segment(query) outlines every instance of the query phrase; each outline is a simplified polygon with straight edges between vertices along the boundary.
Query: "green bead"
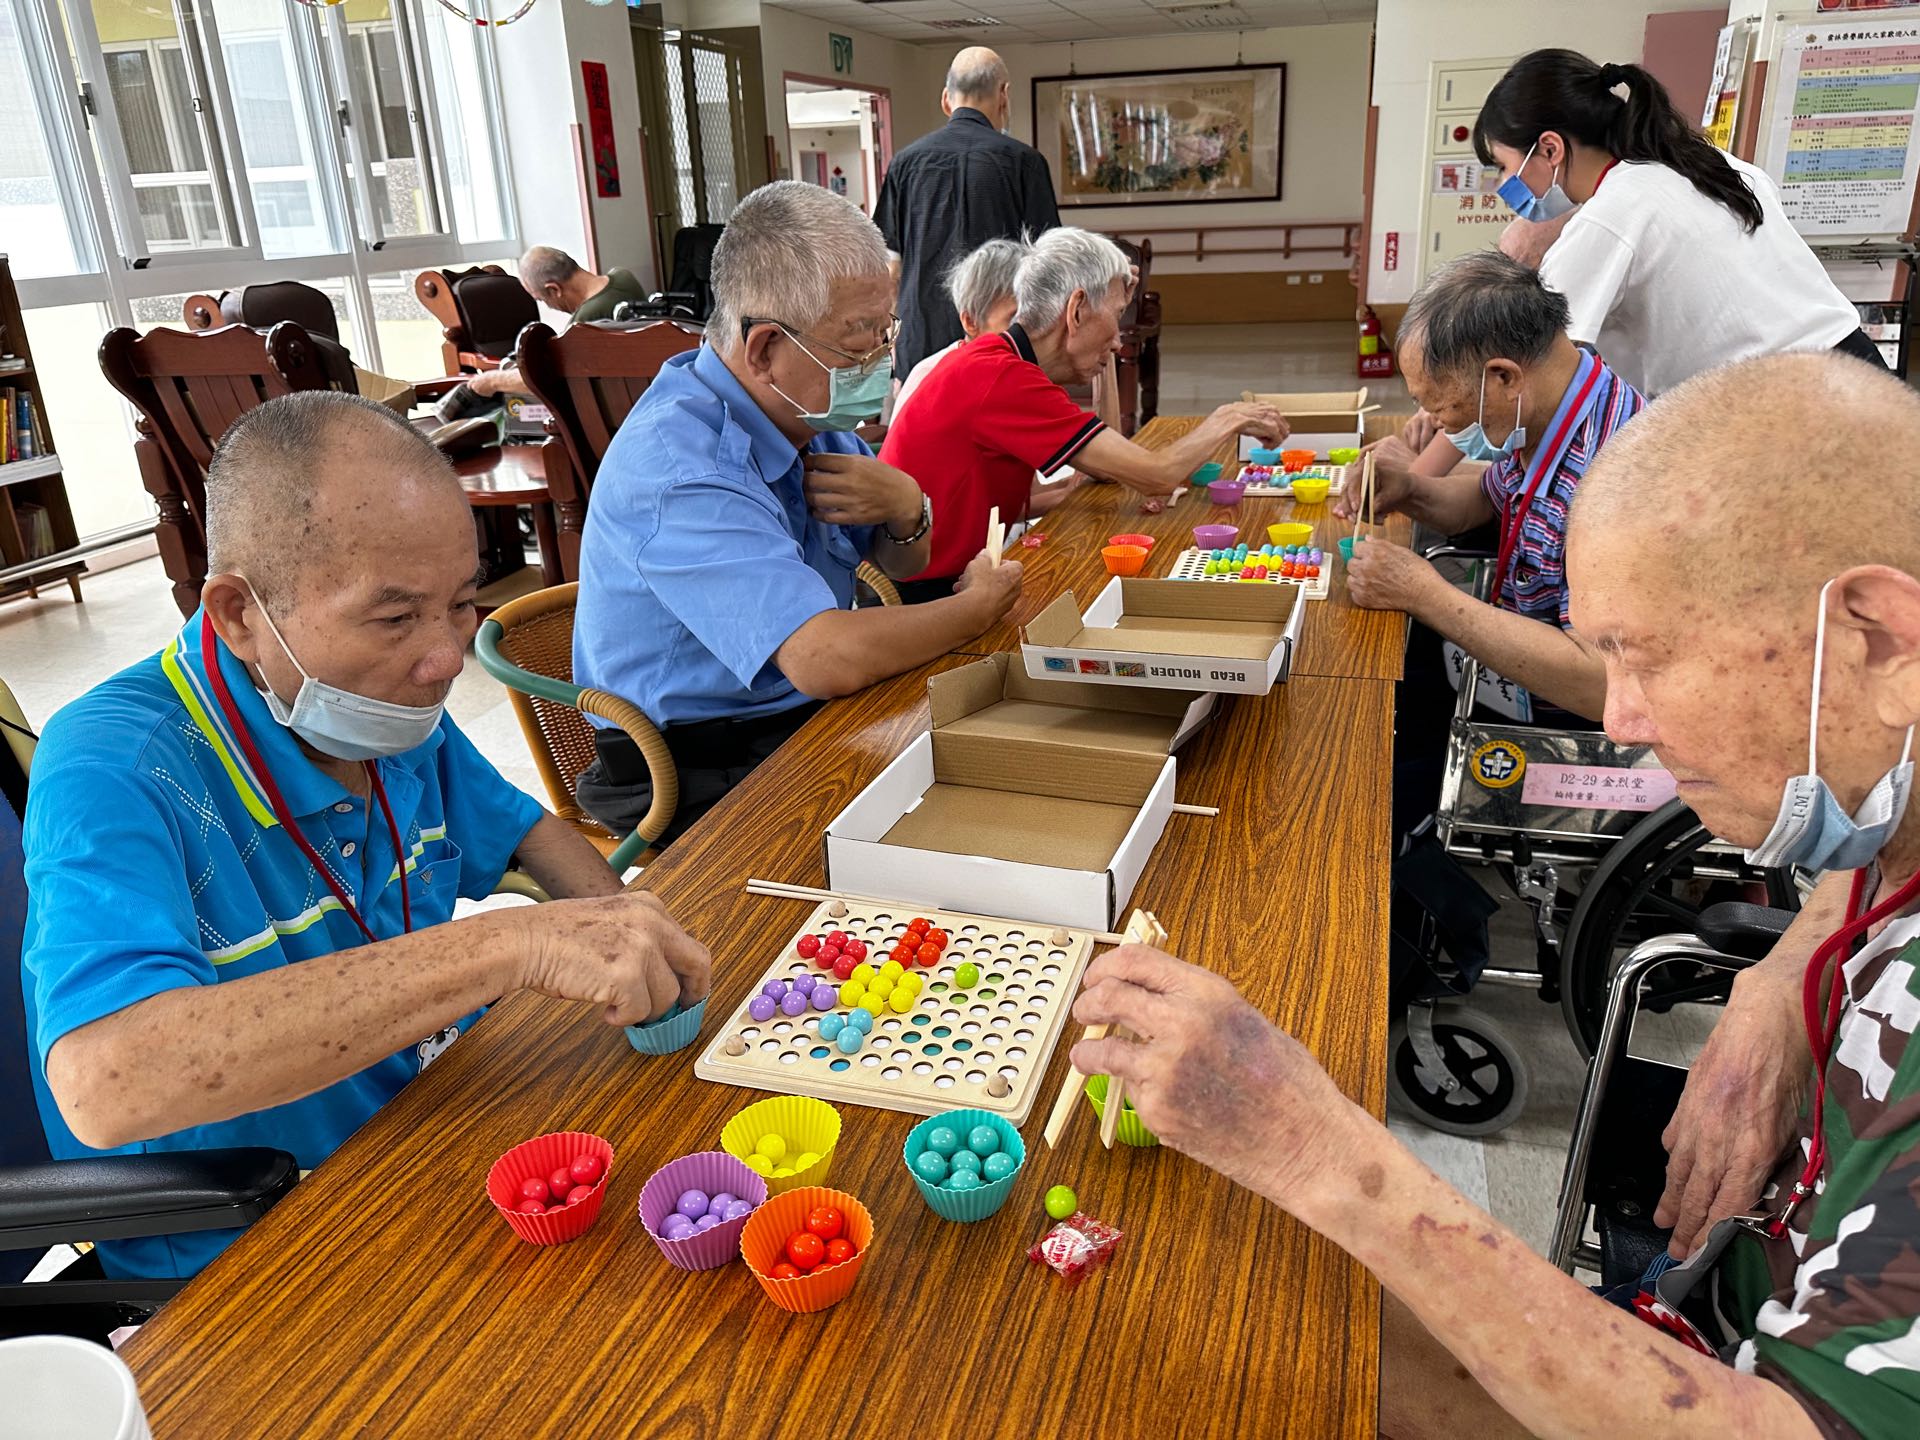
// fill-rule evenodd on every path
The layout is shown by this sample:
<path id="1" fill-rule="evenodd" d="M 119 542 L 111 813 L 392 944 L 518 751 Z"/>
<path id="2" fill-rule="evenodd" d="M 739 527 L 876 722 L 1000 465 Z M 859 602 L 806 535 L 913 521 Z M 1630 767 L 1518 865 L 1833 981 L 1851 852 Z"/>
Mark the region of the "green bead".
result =
<path id="1" fill-rule="evenodd" d="M 961 1148 L 961 1136 L 950 1126 L 936 1126 L 928 1132 L 926 1139 L 927 1149 L 943 1157 L 950 1157 Z"/>
<path id="2" fill-rule="evenodd" d="M 949 1169 L 947 1161 L 943 1156 L 932 1150 L 925 1150 L 913 1160 L 913 1168 L 920 1178 L 930 1183 L 937 1185 L 946 1179 Z"/>
<path id="3" fill-rule="evenodd" d="M 1077 1196 L 1071 1188 L 1063 1185 L 1057 1185 L 1048 1190 L 1044 1198 L 1044 1206 L 1049 1216 L 1057 1220 L 1065 1220 L 1072 1216 L 1078 1208 Z"/>
<path id="4" fill-rule="evenodd" d="M 979 983 L 980 973 L 978 966 L 971 962 L 959 965 L 954 975 L 954 985 L 960 989 L 971 989 Z"/>
<path id="5" fill-rule="evenodd" d="M 1003 1179 L 1012 1174 L 1019 1166 L 1012 1155 L 1003 1151 L 987 1156 L 982 1163 L 982 1176 L 989 1183 Z"/>
<path id="6" fill-rule="evenodd" d="M 968 1169 L 956 1168 L 948 1177 L 945 1188 L 955 1191 L 966 1191 L 979 1188 L 983 1183 L 979 1175 Z"/>
<path id="7" fill-rule="evenodd" d="M 959 1149 L 950 1158 L 950 1166 L 954 1172 L 966 1171 L 978 1175 L 982 1168 L 981 1157 L 967 1149 Z"/>

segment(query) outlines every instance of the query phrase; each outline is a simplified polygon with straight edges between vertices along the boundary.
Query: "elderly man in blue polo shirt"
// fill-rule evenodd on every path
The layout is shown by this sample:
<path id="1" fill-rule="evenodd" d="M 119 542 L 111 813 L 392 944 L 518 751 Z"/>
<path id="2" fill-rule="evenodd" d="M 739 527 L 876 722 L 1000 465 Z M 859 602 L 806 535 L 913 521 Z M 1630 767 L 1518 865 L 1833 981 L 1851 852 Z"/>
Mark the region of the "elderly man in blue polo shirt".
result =
<path id="1" fill-rule="evenodd" d="M 381 406 L 330 392 L 270 400 L 229 428 L 207 477 L 209 570 L 200 608 L 163 652 L 107 680 L 54 716 L 36 753 L 23 834 L 29 902 L 22 971 L 40 1114 L 56 1157 L 267 1145 L 316 1166 L 499 997 L 523 988 L 591 1004 L 611 1024 L 639 1022 L 707 993 L 710 960 L 650 896 L 628 894 L 587 842 L 496 773 L 442 710 L 475 629 L 476 546 L 470 517 L 454 472 L 422 436 Z M 236 1235 L 226 1232 L 102 1244 L 103 1265 L 115 1276 L 190 1276 Z M 457 898 L 489 895 L 515 856 L 558 900 L 450 921 Z"/>
<path id="2" fill-rule="evenodd" d="M 890 386 L 894 290 L 886 246 L 871 221 L 840 196 L 801 182 L 776 182 L 751 193 L 732 214 L 711 266 L 716 306 L 700 349 L 670 359 L 630 413 L 600 467 L 584 533 L 574 639 L 575 679 L 630 700 L 660 727 L 678 768 L 680 801 L 670 841 L 799 728 L 820 700 L 849 694 L 936 658 L 996 624 L 1019 594 L 1020 566 L 976 554 L 950 598 L 926 606 L 849 608 L 862 559 L 897 578 L 925 568 L 935 514 L 914 478 L 877 460 L 852 429 L 877 415 Z M 611 826 L 636 824 L 652 798 L 646 763 L 624 733 L 599 728 L 596 759 L 578 782 L 582 806 Z"/>

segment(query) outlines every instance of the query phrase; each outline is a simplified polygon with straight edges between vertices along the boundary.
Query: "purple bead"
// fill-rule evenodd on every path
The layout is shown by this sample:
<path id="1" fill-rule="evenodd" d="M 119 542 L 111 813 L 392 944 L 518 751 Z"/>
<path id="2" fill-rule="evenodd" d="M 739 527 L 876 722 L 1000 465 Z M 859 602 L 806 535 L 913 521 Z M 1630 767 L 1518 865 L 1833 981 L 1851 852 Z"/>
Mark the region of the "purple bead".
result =
<path id="1" fill-rule="evenodd" d="M 693 1223 L 693 1228 L 696 1233 L 704 1232 L 713 1228 L 721 1223 L 720 1218 L 712 1214 L 705 1214 Z"/>
<path id="2" fill-rule="evenodd" d="M 660 1228 L 661 1237 L 670 1240 L 678 1240 L 694 1234 L 694 1223 L 676 1210 L 668 1215 Z"/>
<path id="3" fill-rule="evenodd" d="M 751 1214 L 754 1208 L 753 1203 L 740 1199 L 736 1199 L 730 1202 L 723 1214 L 722 1218 L 724 1222 L 731 1222 L 745 1217 Z"/>
<path id="4" fill-rule="evenodd" d="M 809 1000 L 808 996 L 798 991 L 791 991 L 780 1001 L 780 1008 L 787 1016 L 797 1016 L 806 1012 L 809 1005 Z"/>
<path id="5" fill-rule="evenodd" d="M 777 1007 L 775 1001 L 762 994 L 753 998 L 748 1006 L 749 1014 L 754 1020 L 762 1022 L 770 1020 L 776 1012 Z"/>
<path id="6" fill-rule="evenodd" d="M 728 1192 L 715 1192 L 710 1199 L 707 1213 L 718 1216 L 723 1216 L 727 1207 L 733 1203 L 737 1197 Z"/>
<path id="7" fill-rule="evenodd" d="M 766 982 L 761 992 L 768 998 L 776 1002 L 782 999 L 788 992 L 788 982 L 776 979 Z"/>
<path id="8" fill-rule="evenodd" d="M 818 983 L 817 977 L 810 973 L 802 972 L 792 983 L 792 988 L 800 993 L 810 995 Z"/>
<path id="9" fill-rule="evenodd" d="M 835 1002 L 836 995 L 832 986 L 822 984 L 816 987 L 810 997 L 813 1008 L 819 1011 L 825 1011 L 831 1009 Z"/>
<path id="10" fill-rule="evenodd" d="M 690 1189 L 680 1195 L 676 1205 L 676 1210 L 689 1221 L 693 1221 L 706 1214 L 710 1201 L 707 1193 L 696 1189 Z"/>

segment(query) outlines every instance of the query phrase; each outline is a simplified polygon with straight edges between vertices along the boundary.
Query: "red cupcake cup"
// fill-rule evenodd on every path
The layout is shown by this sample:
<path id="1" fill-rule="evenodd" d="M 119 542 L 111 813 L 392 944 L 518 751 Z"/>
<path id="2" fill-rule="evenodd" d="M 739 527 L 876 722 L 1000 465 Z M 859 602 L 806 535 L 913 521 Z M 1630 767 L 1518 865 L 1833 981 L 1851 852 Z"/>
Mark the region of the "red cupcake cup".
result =
<path id="1" fill-rule="evenodd" d="M 849 1193 L 808 1185 L 771 1198 L 746 1219 L 739 1250 L 765 1294 L 776 1306 L 794 1313 L 812 1313 L 828 1309 L 849 1294 L 874 1242 L 873 1220 L 865 1206 Z M 841 1209 L 845 1221 L 844 1236 L 854 1245 L 856 1253 L 846 1261 L 789 1278 L 774 1278 L 772 1268 L 786 1258 L 785 1245 L 790 1235 L 804 1228 L 808 1211 L 822 1205 Z"/>
<path id="2" fill-rule="evenodd" d="M 739 1257 L 741 1235 L 751 1216 L 720 1224 L 678 1240 L 667 1239 L 660 1230 L 682 1194 L 694 1188 L 710 1195 L 725 1191 L 758 1207 L 767 1200 L 767 1182 L 735 1157 L 719 1151 L 693 1153 L 670 1162 L 650 1176 L 639 1197 L 638 1212 L 643 1226 L 669 1263 L 691 1272 L 718 1268 Z"/>
<path id="3" fill-rule="evenodd" d="M 607 1140 L 587 1132 L 556 1132 L 533 1138 L 509 1150 L 496 1161 L 488 1173 L 485 1187 L 488 1198 L 520 1239 L 535 1245 L 556 1245 L 575 1239 L 590 1229 L 603 1206 L 615 1153 Z M 547 1179 L 555 1169 L 565 1168 L 579 1155 L 595 1155 L 602 1162 L 602 1173 L 586 1198 L 539 1215 L 520 1212 L 521 1185 L 530 1178 Z"/>

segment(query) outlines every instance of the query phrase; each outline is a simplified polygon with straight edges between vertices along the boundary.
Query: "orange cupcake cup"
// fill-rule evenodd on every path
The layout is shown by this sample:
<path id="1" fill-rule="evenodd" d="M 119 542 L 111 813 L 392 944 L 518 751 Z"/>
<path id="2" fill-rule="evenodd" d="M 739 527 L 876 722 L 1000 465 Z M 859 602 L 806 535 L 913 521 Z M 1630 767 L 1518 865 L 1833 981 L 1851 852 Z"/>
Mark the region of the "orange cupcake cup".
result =
<path id="1" fill-rule="evenodd" d="M 761 1204 L 747 1219 L 740 1241 L 740 1252 L 764 1293 L 776 1306 L 794 1313 L 813 1313 L 830 1308 L 848 1296 L 875 1242 L 871 1215 L 861 1201 L 847 1193 L 818 1186 L 806 1186 L 778 1195 Z M 824 1204 L 841 1209 L 845 1220 L 844 1236 L 856 1247 L 852 1259 L 791 1278 L 774 1278 L 772 1268 L 785 1259 L 786 1239 L 804 1228 L 808 1211 Z"/>

